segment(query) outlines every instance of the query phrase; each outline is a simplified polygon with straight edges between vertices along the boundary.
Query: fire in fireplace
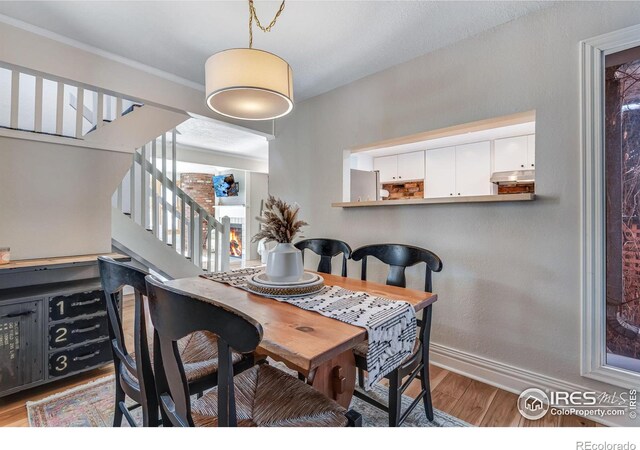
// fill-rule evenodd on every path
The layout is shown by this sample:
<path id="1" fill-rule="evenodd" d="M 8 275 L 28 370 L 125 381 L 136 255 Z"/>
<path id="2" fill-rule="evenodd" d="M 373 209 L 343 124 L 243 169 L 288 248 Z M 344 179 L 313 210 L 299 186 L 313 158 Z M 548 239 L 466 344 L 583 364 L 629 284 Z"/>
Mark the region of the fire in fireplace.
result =
<path id="1" fill-rule="evenodd" d="M 243 249 L 242 244 L 242 224 L 236 223 L 232 223 L 230 226 L 230 257 L 242 257 L 242 253 Z"/>

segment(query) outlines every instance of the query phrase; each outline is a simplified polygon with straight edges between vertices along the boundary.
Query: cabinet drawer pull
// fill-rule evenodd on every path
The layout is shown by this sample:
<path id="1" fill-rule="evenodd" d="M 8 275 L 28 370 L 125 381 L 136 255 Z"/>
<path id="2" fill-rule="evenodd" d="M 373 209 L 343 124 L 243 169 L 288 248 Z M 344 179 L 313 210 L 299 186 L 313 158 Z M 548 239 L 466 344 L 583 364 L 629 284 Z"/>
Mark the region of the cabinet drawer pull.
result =
<path id="1" fill-rule="evenodd" d="M 89 359 L 100 354 L 100 350 L 98 350 L 86 355 L 74 357 L 73 360 L 74 361 L 80 361 L 84 360 Z"/>
<path id="2" fill-rule="evenodd" d="M 92 331 L 100 328 L 100 324 L 96 324 L 94 325 L 89 327 L 78 329 L 73 329 L 71 332 L 71 334 L 84 333 Z"/>
<path id="3" fill-rule="evenodd" d="M 14 318 L 26 316 L 36 313 L 36 310 L 29 310 L 31 311 L 26 311 L 18 313 L 12 313 L 1 316 L 0 315 L 0 319 L 10 318 Z"/>
<path id="4" fill-rule="evenodd" d="M 101 300 L 101 298 L 97 298 L 88 301 L 80 302 L 75 302 L 71 303 L 71 306 L 74 307 L 80 306 L 84 306 L 100 302 Z"/>

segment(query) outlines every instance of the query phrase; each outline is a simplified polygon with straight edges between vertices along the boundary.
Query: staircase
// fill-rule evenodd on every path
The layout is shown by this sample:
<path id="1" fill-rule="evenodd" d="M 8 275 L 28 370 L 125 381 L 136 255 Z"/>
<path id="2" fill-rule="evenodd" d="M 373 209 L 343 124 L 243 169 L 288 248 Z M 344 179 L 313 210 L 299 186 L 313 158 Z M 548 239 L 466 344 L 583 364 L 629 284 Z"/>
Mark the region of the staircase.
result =
<path id="1" fill-rule="evenodd" d="M 224 217 L 221 223 L 201 205 L 196 202 L 177 186 L 176 155 L 176 130 L 174 129 L 134 151 L 132 165 L 113 197 L 112 234 L 114 248 L 124 252 L 163 275 L 172 278 L 200 275 L 204 271 L 212 272 L 229 270 L 229 250 L 230 218 Z"/>
<path id="2" fill-rule="evenodd" d="M 24 68 L 15 67 L 0 63 L 0 127 L 5 129 L 42 134 L 81 140 L 86 138 L 89 134 L 113 122 L 143 106 L 140 102 L 98 89 L 78 84 L 68 80 L 63 80 Z"/>
<path id="3" fill-rule="evenodd" d="M 106 150 L 130 152 L 144 144 L 154 137 L 174 127 L 188 118 L 187 114 L 144 104 L 140 101 L 122 95 L 21 67 L 13 66 L 0 62 L 0 133 L 5 136 L 79 145 Z"/>
<path id="4" fill-rule="evenodd" d="M 94 149 L 133 153 L 132 165 L 113 196 L 112 227 L 112 244 L 117 249 L 164 276 L 172 278 L 197 275 L 205 271 L 220 271 L 229 269 L 229 245 L 230 223 L 227 217 L 220 222 L 179 188 L 176 181 L 176 126 L 190 118 L 186 113 L 146 104 L 119 94 L 36 71 L 0 62 L 0 136 L 85 147 Z"/>

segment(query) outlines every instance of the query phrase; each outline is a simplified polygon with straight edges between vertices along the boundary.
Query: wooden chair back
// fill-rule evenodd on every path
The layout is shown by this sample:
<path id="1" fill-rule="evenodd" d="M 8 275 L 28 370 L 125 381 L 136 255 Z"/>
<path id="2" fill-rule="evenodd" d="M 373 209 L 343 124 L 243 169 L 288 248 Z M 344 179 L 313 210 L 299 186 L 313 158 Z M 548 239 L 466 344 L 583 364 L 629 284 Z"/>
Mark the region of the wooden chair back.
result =
<path id="1" fill-rule="evenodd" d="M 231 349 L 241 353 L 249 353 L 254 351 L 262 339 L 263 331 L 259 323 L 243 313 L 224 305 L 168 287 L 155 277 L 147 275 L 146 279 L 149 298 L 149 307 L 155 331 L 154 362 L 157 388 L 165 426 L 194 426 L 191 411 L 190 393 L 183 365 L 178 350 L 177 341 L 195 331 L 208 331 L 218 336 L 218 426 L 237 426 Z"/>
<path id="2" fill-rule="evenodd" d="M 425 282 L 425 292 L 432 292 L 432 272 L 440 272 L 442 269 L 442 262 L 438 256 L 431 251 L 418 247 L 401 244 L 375 244 L 363 246 L 352 252 L 351 258 L 356 261 L 362 260 L 361 280 L 367 280 L 367 259 L 370 255 L 390 266 L 386 282 L 387 285 L 402 287 L 406 287 L 405 269 L 409 267 L 422 262 L 426 263 Z"/>
<path id="3" fill-rule="evenodd" d="M 139 269 L 101 255 L 98 259 L 98 264 L 101 281 L 106 298 L 109 329 L 116 372 L 116 376 L 120 376 L 120 366 L 124 365 L 130 372 L 136 376 L 140 392 L 143 398 L 155 397 L 156 393 L 147 333 L 145 296 L 147 298 L 147 289 L 145 279 L 147 273 Z M 135 300 L 134 325 L 134 344 L 135 360 L 126 347 L 121 317 L 122 300 L 121 295 L 122 289 L 126 286 L 133 287 Z"/>
<path id="4" fill-rule="evenodd" d="M 302 251 L 304 259 L 304 250 L 307 249 L 315 253 L 320 256 L 320 260 L 317 271 L 319 272 L 331 274 L 332 270 L 332 258 L 340 254 L 343 254 L 342 263 L 342 268 L 341 275 L 347 277 L 347 261 L 351 256 L 351 248 L 347 243 L 340 240 L 321 238 L 315 239 L 306 239 L 296 243 L 295 247 Z"/>

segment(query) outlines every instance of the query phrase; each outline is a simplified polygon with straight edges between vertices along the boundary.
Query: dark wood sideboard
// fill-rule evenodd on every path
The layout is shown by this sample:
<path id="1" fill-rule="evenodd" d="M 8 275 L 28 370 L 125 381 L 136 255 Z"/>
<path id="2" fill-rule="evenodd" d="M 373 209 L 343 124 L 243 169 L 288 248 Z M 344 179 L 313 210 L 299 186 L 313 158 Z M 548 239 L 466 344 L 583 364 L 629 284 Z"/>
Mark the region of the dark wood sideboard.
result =
<path id="1" fill-rule="evenodd" d="M 0 397 L 25 389 L 50 382 L 107 364 L 112 361 L 107 322 L 105 298 L 98 277 L 97 254 L 17 261 L 0 266 Z M 128 257 L 118 254 L 108 254 L 115 259 L 128 262 Z"/>

